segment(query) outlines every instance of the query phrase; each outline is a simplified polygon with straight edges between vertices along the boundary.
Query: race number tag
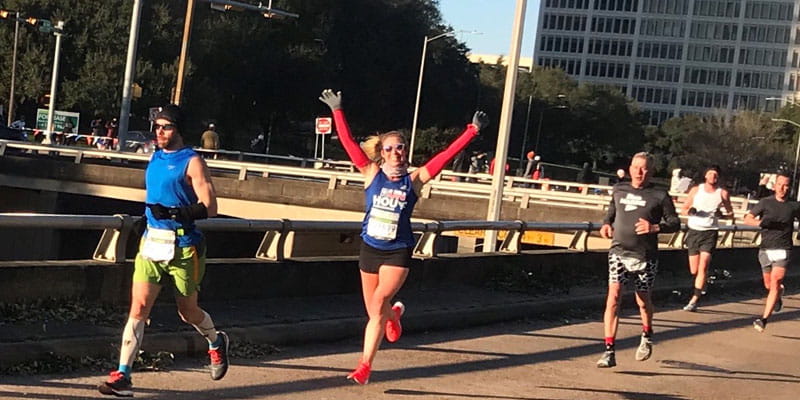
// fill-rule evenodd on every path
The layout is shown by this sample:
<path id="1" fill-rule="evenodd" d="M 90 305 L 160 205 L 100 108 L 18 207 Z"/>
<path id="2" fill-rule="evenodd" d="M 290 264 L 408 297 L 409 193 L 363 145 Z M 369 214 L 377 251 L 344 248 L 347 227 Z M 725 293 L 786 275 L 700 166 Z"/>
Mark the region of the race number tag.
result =
<path id="1" fill-rule="evenodd" d="M 626 271 L 631 272 L 639 272 L 645 269 L 648 263 L 645 260 L 641 260 L 637 258 L 632 257 L 620 256 L 620 260 L 622 263 Z"/>
<path id="2" fill-rule="evenodd" d="M 767 257 L 770 262 L 776 262 L 786 260 L 788 256 L 787 250 L 783 249 L 766 249 L 765 252 Z"/>
<path id="3" fill-rule="evenodd" d="M 176 237 L 175 231 L 171 230 L 148 227 L 148 228 L 140 254 L 145 258 L 154 261 L 169 261 L 173 259 L 175 255 Z"/>
<path id="4" fill-rule="evenodd" d="M 397 236 L 398 223 L 400 214 L 396 212 L 382 210 L 374 208 L 371 210 L 367 225 L 367 235 L 376 239 L 383 240 L 394 240 Z"/>

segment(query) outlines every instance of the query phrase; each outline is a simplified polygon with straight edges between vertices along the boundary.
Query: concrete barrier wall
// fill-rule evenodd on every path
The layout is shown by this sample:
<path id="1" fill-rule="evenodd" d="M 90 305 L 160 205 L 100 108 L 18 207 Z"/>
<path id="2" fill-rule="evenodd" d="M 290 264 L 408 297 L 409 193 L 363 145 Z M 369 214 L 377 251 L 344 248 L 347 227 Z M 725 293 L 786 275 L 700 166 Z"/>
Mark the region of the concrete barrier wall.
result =
<path id="1" fill-rule="evenodd" d="M 573 288 L 591 286 L 605 287 L 607 276 L 607 252 L 533 251 L 516 256 L 494 254 L 470 256 L 455 255 L 415 262 L 405 286 L 412 290 L 433 290 L 451 285 L 468 285 L 537 294 L 569 293 Z M 245 260 L 218 262 L 209 262 L 201 296 L 203 300 L 263 299 L 283 297 L 354 293 L 361 291 L 356 257 L 339 257 L 296 260 L 279 263 Z M 87 300 L 121 304 L 128 304 L 132 265 L 105 265 L 88 262 L 84 265 L 34 265 L 16 266 L 0 265 L 0 302 L 11 302 L 41 298 L 83 298 Z M 760 277 L 760 270 L 756 261 L 757 249 L 720 249 L 714 255 L 712 269 L 726 269 L 733 278 Z M 679 278 L 689 280 L 686 251 L 670 250 L 660 252 L 659 279 Z M 171 291 L 165 290 L 162 298 L 171 301 Z"/>

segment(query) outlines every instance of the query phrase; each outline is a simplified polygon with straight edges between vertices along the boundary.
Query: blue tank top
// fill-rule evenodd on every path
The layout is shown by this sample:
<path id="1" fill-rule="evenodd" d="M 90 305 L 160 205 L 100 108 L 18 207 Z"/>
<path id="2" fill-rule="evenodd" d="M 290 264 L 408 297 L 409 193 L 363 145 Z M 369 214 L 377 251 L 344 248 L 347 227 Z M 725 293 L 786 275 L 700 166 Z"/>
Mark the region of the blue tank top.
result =
<path id="1" fill-rule="evenodd" d="M 166 207 L 182 207 L 197 203 L 198 199 L 196 194 L 186 178 L 186 173 L 190 160 L 198 154 L 188 146 L 174 152 L 156 151 L 152 156 L 145 172 L 146 204 L 160 204 Z M 185 224 L 172 220 L 158 220 L 153 217 L 150 210 L 147 206 L 144 211 L 147 218 L 148 227 L 175 230 L 178 234 L 177 241 L 178 247 L 187 247 L 199 244 L 202 239 L 202 233 L 196 229 L 193 223 Z"/>
<path id="2" fill-rule="evenodd" d="M 380 170 L 365 191 L 366 214 L 362 224 L 361 239 L 368 245 L 377 249 L 387 251 L 413 247 L 415 243 L 411 226 L 410 218 L 417 200 L 417 196 L 412 187 L 412 181 L 408 173 L 397 181 L 392 181 Z"/>

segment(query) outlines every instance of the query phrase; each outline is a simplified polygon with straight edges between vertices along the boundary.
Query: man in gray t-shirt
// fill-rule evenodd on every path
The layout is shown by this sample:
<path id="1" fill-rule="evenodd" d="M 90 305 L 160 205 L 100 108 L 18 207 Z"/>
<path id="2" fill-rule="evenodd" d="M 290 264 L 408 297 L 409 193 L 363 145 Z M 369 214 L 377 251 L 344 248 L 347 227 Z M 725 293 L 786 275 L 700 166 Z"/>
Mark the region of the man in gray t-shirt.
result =
<path id="1" fill-rule="evenodd" d="M 800 204 L 788 199 L 788 193 L 791 183 L 790 177 L 782 173 L 777 175 L 773 189 L 775 194 L 760 200 L 758 204 L 745 214 L 744 223 L 748 225 L 761 227 L 761 242 L 758 257 L 762 270 L 764 285 L 769 292 L 767 297 L 764 311 L 761 318 L 756 319 L 753 323 L 755 329 L 760 332 L 764 331 L 768 319 L 773 312 L 781 311 L 782 305 L 781 296 L 784 288 L 782 283 L 788 266 L 790 262 L 793 244 L 792 237 L 794 221 L 800 218 Z"/>
<path id="2" fill-rule="evenodd" d="M 614 344 L 619 321 L 618 312 L 622 287 L 630 278 L 635 279 L 636 291 L 636 300 L 639 305 L 643 328 L 642 338 L 635 355 L 637 362 L 649 359 L 652 352 L 652 328 L 653 308 L 650 292 L 657 270 L 658 232 L 668 233 L 677 231 L 681 225 L 671 198 L 666 190 L 654 187 L 649 181 L 653 167 L 653 159 L 650 154 L 642 152 L 633 156 L 629 169 L 631 182 L 621 182 L 614 186 L 608 212 L 600 232 L 604 238 L 612 238 L 612 243 L 609 253 L 609 272 L 608 295 L 604 316 L 605 352 L 597 363 L 597 367 L 606 368 L 616 366 Z"/>

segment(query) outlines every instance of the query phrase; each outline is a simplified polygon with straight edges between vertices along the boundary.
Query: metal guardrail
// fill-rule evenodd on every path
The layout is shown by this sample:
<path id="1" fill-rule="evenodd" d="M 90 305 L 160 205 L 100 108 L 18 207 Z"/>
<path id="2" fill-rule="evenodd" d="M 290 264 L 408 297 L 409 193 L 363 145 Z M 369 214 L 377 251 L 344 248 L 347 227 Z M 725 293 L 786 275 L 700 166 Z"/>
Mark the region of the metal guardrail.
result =
<path id="1" fill-rule="evenodd" d="M 556 232 L 569 236 L 570 240 L 564 241 L 562 247 L 569 250 L 582 251 L 590 250 L 589 240 L 592 233 L 598 231 L 603 224 L 589 222 L 573 223 L 514 221 L 437 221 L 426 223 L 412 223 L 412 231 L 421 234 L 413 251 L 413 256 L 417 258 L 429 258 L 437 256 L 436 242 L 442 234 L 468 230 L 492 230 L 505 232 L 505 237 L 499 249 L 501 253 L 520 254 L 523 235 L 527 232 Z M 77 215 L 0 213 L 0 228 L 16 228 L 104 230 L 93 255 L 94 260 L 112 263 L 123 262 L 127 259 L 126 248 L 136 222 L 143 217 L 126 215 Z M 258 232 L 265 233 L 253 257 L 259 259 L 281 261 L 291 257 L 285 245 L 287 236 L 299 232 L 357 233 L 361 231 L 361 221 L 260 220 L 212 218 L 195 222 L 198 228 L 205 231 Z M 734 236 L 738 233 L 750 232 L 750 237 L 740 237 L 737 248 L 757 245 L 759 241 L 758 228 L 744 225 L 720 226 L 719 247 L 734 247 L 737 243 Z M 662 244 L 663 247 L 683 248 L 683 231 L 668 236 L 669 240 Z M 603 244 L 594 248 L 607 248 L 609 240 L 596 238 Z"/>
<path id="2" fill-rule="evenodd" d="M 210 168 L 218 172 L 237 174 L 237 179 L 246 180 L 249 175 L 311 180 L 327 183 L 331 191 L 342 185 L 363 185 L 364 179 L 349 162 L 341 161 L 308 159 L 288 156 L 277 156 L 220 150 L 214 151 L 195 149 L 202 154 L 221 154 L 236 157 L 236 161 L 210 158 L 205 159 Z M 505 176 L 504 200 L 517 203 L 520 208 L 528 208 L 532 205 L 552 205 L 584 209 L 605 210 L 610 202 L 611 186 L 542 179 L 536 180 L 512 176 Z M 460 173 L 446 170 L 424 186 L 421 192 L 423 199 L 440 194 L 466 198 L 487 199 L 491 194 L 490 182 L 493 176 L 484 173 L 472 174 Z M 50 146 L 20 142 L 0 140 L 0 156 L 4 155 L 8 148 L 33 153 L 55 154 L 73 158 L 74 163 L 81 163 L 84 158 L 98 158 L 144 162 L 149 160 L 150 155 L 70 146 Z M 731 197 L 738 218 L 756 201 L 740 197 Z M 679 206 L 686 194 L 672 194 Z M 271 162 L 294 163 L 290 166 L 271 164 Z M 238 160 L 252 157 L 264 162 Z M 322 168 L 308 168 L 313 166 Z"/>

